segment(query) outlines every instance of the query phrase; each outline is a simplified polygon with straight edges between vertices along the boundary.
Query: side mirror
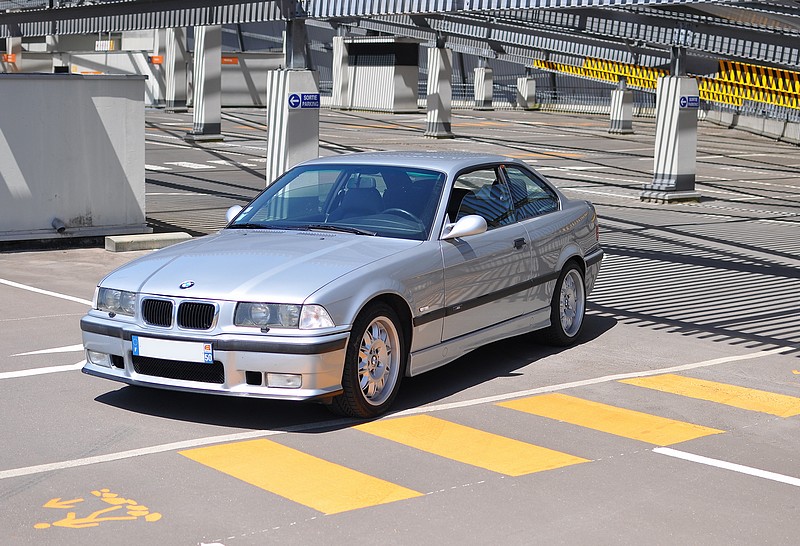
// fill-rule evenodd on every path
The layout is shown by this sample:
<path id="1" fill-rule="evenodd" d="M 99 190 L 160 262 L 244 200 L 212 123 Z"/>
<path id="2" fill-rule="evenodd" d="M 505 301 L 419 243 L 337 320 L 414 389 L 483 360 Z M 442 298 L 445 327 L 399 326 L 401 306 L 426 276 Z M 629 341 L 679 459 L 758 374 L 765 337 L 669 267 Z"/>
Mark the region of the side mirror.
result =
<path id="1" fill-rule="evenodd" d="M 226 211 L 226 220 L 228 224 L 243 210 L 243 207 L 239 205 L 235 205 L 231 207 Z"/>
<path id="2" fill-rule="evenodd" d="M 476 215 L 467 215 L 453 224 L 447 224 L 444 226 L 442 240 L 450 240 L 480 234 L 486 232 L 488 228 L 486 221 L 482 216 Z"/>

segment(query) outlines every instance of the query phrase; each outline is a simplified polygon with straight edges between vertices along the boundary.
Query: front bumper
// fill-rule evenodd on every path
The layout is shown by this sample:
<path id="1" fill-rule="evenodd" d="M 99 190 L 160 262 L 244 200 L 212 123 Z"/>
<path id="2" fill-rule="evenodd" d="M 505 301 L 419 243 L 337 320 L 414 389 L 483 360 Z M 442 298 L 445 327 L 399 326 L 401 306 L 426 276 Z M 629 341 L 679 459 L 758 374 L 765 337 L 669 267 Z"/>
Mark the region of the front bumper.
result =
<path id="1" fill-rule="evenodd" d="M 342 391 L 341 383 L 348 332 L 316 336 L 259 336 L 223 333 L 217 334 L 162 331 L 157 332 L 132 324 L 122 325 L 118 322 L 90 314 L 81 319 L 83 343 L 88 355 L 82 371 L 87 374 L 134 385 L 191 392 L 288 400 L 308 400 L 331 397 Z M 187 348 L 210 343 L 210 362 L 187 362 L 175 357 L 168 358 L 134 355 L 134 339 L 138 343 L 141 339 L 170 341 L 178 348 L 184 343 Z M 269 374 L 300 376 L 299 388 L 268 386 Z M 110 355 L 107 365 L 92 362 L 87 351 Z"/>

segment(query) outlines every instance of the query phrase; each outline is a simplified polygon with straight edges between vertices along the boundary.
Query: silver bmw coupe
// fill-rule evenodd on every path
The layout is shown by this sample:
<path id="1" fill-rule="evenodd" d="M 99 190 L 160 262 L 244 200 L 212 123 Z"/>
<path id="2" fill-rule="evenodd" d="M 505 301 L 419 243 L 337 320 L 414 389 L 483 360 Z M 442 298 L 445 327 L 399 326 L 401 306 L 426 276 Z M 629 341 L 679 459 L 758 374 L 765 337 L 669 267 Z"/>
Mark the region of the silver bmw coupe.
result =
<path id="1" fill-rule="evenodd" d="M 595 208 L 587 201 L 569 199 L 525 163 L 504 156 L 430 152 L 381 152 L 319 158 L 293 167 L 244 207 L 230 208 L 227 226 L 218 233 L 159 250 L 115 270 L 98 284 L 93 307 L 80 322 L 86 354 L 85 373 L 134 385 L 194 392 L 291 400 L 318 400 L 340 414 L 363 418 L 375 417 L 390 408 L 404 376 L 414 376 L 448 363 L 481 345 L 540 329 L 546 342 L 566 346 L 580 338 L 587 300 L 603 260 Z"/>

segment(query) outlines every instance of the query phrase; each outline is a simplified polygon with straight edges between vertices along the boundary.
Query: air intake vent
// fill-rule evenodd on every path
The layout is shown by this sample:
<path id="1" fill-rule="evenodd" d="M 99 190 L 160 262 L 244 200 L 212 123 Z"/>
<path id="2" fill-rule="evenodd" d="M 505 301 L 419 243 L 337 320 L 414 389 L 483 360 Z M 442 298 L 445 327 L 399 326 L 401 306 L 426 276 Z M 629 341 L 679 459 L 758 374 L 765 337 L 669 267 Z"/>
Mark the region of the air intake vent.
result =
<path id="1" fill-rule="evenodd" d="M 184 329 L 207 330 L 211 328 L 213 324 L 215 313 L 215 307 L 213 304 L 194 302 L 184 302 L 179 305 L 177 320 L 179 326 Z"/>
<path id="2" fill-rule="evenodd" d="M 145 322 L 155 326 L 166 327 L 170 327 L 172 323 L 173 306 L 172 302 L 167 300 L 145 299 L 142 303 L 142 315 Z"/>
<path id="3" fill-rule="evenodd" d="M 216 361 L 211 364 L 202 364 L 194 362 L 187 362 L 136 356 L 132 356 L 134 371 L 139 374 L 185 381 L 220 384 L 224 383 L 224 368 L 222 362 Z"/>

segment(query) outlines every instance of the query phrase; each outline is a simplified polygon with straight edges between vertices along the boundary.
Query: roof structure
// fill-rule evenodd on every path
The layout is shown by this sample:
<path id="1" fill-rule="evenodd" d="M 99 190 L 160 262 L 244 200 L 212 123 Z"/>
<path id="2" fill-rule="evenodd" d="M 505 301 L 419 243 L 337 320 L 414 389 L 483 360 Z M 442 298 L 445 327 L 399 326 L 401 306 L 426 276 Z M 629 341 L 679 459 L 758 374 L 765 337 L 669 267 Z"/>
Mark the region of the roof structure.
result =
<path id="1" fill-rule="evenodd" d="M 264 2 L 237 2 L 230 0 L 120 0 L 114 1 L 0 0 L 0 37 L 102 33 L 162 28 L 302 19 L 308 24 L 329 26 L 355 35 L 380 34 L 413 37 L 428 45 L 441 44 L 462 53 L 526 64 L 549 62 L 580 66 L 587 58 L 648 67 L 663 67 L 678 49 L 690 62 L 715 65 L 719 59 L 790 70 L 800 68 L 800 0 L 745 1 L 739 0 L 275 0 Z"/>

